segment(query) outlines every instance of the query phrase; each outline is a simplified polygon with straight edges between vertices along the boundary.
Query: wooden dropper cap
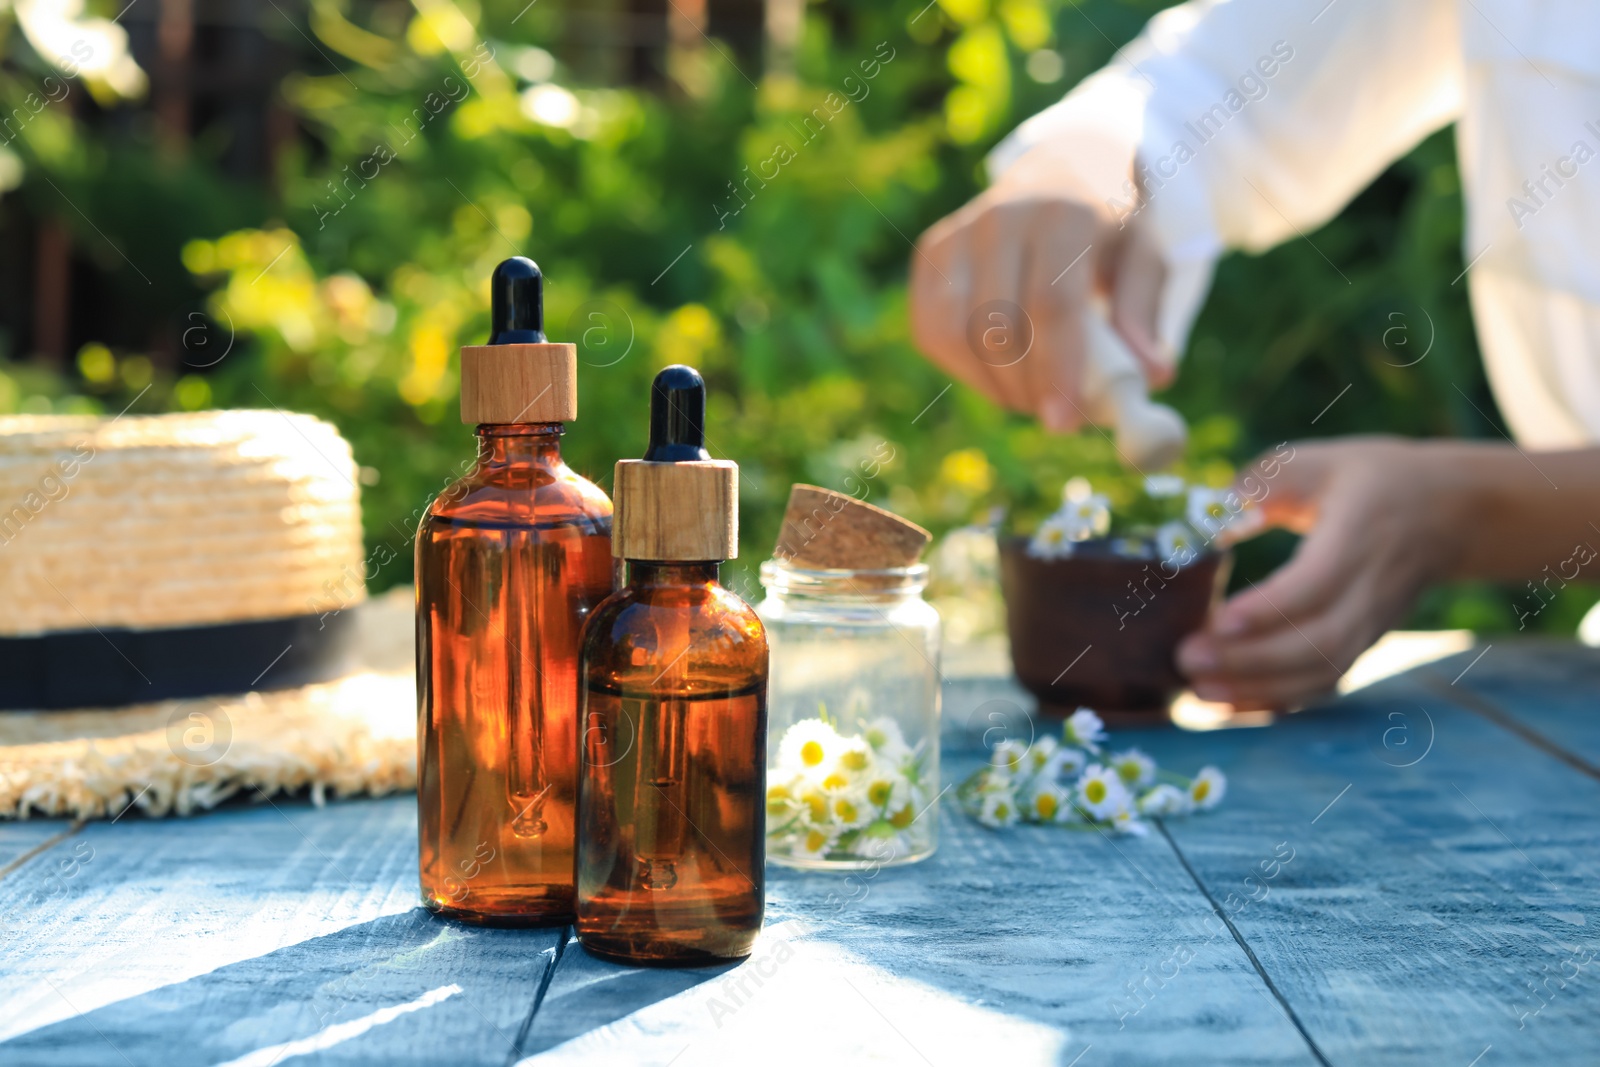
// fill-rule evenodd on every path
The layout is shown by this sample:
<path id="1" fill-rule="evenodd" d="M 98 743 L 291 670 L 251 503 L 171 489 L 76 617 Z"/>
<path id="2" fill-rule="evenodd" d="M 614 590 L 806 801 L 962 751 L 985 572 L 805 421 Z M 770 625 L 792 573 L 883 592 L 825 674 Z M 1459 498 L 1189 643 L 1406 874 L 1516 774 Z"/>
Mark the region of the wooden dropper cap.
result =
<path id="1" fill-rule="evenodd" d="M 796 484 L 792 489 L 775 550 L 775 558 L 802 569 L 887 570 L 913 566 L 931 540 L 931 534 L 923 528 L 888 511 L 840 493 L 812 485 Z"/>
<path id="2" fill-rule="evenodd" d="M 576 350 L 573 344 L 549 343 L 543 331 L 542 273 L 535 263 L 524 257 L 513 257 L 498 264 L 491 278 L 491 333 L 486 345 L 461 348 L 461 420 L 469 425 L 492 424 L 568 422 L 577 418 Z"/>
<path id="3" fill-rule="evenodd" d="M 659 373 L 651 386 L 650 444 L 642 460 L 621 460 L 616 464 L 613 488 L 614 511 L 612 541 L 614 557 L 632 560 L 696 562 L 737 558 L 738 468 L 734 462 L 711 460 L 704 446 L 705 384 L 694 368 L 673 364 Z"/>

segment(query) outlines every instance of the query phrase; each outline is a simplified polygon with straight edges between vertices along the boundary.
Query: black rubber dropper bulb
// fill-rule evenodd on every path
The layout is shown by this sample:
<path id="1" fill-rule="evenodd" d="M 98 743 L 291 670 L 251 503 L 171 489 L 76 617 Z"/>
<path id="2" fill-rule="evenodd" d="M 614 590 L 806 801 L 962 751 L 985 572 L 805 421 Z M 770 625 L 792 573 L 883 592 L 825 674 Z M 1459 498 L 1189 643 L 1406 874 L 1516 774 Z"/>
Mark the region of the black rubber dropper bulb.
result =
<path id="1" fill-rule="evenodd" d="M 652 383 L 649 445 L 642 459 L 654 462 L 677 462 L 707 460 L 711 458 L 705 447 L 704 425 L 706 402 L 705 382 L 694 368 L 684 365 L 671 365 L 659 372 Z"/>
<path id="2" fill-rule="evenodd" d="M 517 256 L 502 261 L 494 270 L 491 280 L 491 328 L 488 345 L 545 343 L 547 339 L 543 331 L 542 274 L 538 266 L 528 258 Z"/>

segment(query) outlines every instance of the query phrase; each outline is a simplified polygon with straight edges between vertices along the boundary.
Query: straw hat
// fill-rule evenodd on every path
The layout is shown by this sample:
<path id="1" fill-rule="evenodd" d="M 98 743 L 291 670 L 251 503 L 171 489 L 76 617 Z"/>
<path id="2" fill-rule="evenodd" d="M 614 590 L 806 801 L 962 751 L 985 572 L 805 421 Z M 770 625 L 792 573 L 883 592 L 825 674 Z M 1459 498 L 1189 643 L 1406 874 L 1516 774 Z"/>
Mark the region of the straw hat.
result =
<path id="1" fill-rule="evenodd" d="M 349 447 L 333 427 L 312 417 L 271 410 L 115 417 L 26 416 L 0 418 L 0 581 L 8 606 L 0 616 L 0 816 L 115 816 L 132 804 L 151 814 L 190 813 L 241 792 L 381 793 L 415 786 L 415 753 L 409 598 L 387 598 L 381 607 L 365 604 L 365 572 L 356 467 Z"/>

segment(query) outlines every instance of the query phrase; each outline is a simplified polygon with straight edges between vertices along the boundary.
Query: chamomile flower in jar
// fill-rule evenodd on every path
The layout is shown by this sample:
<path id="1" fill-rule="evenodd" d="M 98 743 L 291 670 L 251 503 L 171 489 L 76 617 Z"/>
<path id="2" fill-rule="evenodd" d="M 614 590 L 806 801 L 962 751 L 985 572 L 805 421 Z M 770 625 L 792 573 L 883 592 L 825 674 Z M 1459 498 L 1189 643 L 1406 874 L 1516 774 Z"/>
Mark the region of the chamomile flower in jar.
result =
<path id="1" fill-rule="evenodd" d="M 936 848 L 939 786 L 940 621 L 937 613 L 922 597 L 929 568 L 917 560 L 930 538 L 926 531 L 887 512 L 838 493 L 799 484 L 793 490 L 775 555 L 760 568 L 766 597 L 758 607 L 771 649 L 768 697 L 768 782 L 799 787 L 768 797 L 768 857 L 774 862 L 798 867 L 859 869 L 913 862 L 930 856 Z"/>

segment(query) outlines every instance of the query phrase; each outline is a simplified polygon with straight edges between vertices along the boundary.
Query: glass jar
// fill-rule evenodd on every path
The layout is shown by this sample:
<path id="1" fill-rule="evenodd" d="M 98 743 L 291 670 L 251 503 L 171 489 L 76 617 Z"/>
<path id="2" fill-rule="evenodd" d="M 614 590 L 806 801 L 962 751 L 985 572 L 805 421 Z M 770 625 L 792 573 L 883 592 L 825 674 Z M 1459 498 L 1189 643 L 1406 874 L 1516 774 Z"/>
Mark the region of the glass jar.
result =
<path id="1" fill-rule="evenodd" d="M 915 862 L 932 855 L 937 843 L 937 799 L 939 795 L 940 617 L 922 597 L 929 571 L 925 564 L 886 570 L 808 570 L 770 559 L 759 570 L 767 594 L 756 610 L 767 628 L 770 652 L 767 800 L 767 858 L 783 865 L 816 869 L 864 869 Z"/>

